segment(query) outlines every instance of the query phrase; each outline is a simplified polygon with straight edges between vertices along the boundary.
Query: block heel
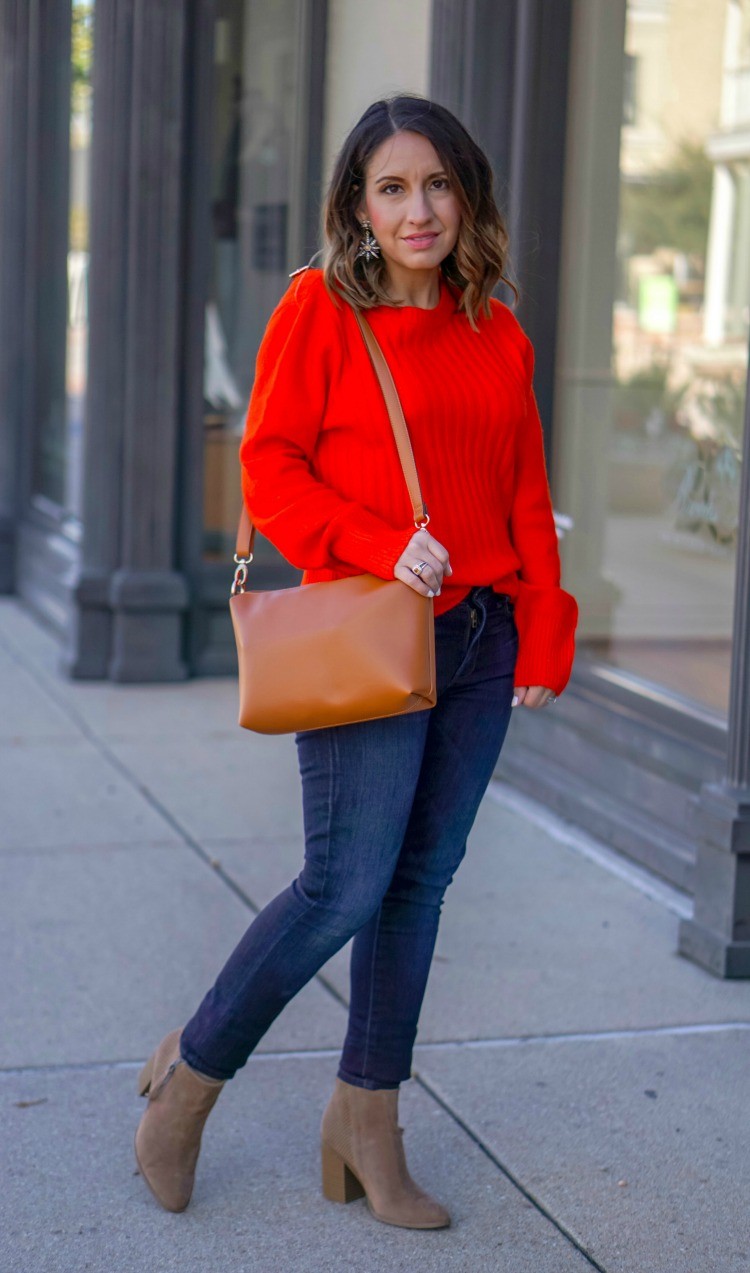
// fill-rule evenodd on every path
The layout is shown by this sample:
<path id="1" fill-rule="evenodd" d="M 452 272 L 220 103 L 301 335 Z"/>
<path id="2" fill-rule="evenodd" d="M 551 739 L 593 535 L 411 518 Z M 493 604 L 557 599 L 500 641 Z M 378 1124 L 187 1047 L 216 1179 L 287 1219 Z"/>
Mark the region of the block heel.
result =
<path id="1" fill-rule="evenodd" d="M 369 1210 L 376 1219 L 386 1223 L 414 1229 L 446 1228 L 451 1222 L 447 1210 L 416 1183 L 408 1171 L 403 1144 L 403 1129 L 398 1122 L 398 1088 L 369 1089 L 343 1081 L 337 1075 L 331 1097 L 321 1120 L 320 1137 L 322 1147 L 323 1193 L 328 1200 L 345 1203 L 364 1196 Z"/>
<path id="2" fill-rule="evenodd" d="M 330 1201 L 342 1203 L 348 1203 L 365 1196 L 365 1191 L 360 1182 L 339 1154 L 323 1140 L 321 1144 L 322 1160 L 322 1186 L 324 1196 Z"/>

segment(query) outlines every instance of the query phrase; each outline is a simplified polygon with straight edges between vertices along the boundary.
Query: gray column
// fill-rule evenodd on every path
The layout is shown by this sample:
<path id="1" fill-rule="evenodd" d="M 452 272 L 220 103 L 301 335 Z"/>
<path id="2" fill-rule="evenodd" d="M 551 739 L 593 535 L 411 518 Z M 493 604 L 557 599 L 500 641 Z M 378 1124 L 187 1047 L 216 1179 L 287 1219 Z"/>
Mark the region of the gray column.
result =
<path id="1" fill-rule="evenodd" d="M 556 506 L 575 519 L 575 533 L 566 537 L 561 546 L 565 585 L 577 598 L 582 612 L 578 638 L 608 635 L 616 590 L 602 572 L 608 497 L 606 476 L 612 423 L 612 322 L 620 177 L 619 163 L 626 14 L 625 0 L 602 5 L 596 0 L 578 0 L 573 12 L 565 203 L 563 215 L 558 343 L 555 429 L 566 445 L 554 448 L 552 477 Z M 592 483 L 590 473 L 602 476 Z"/>
<path id="2" fill-rule="evenodd" d="M 750 368 L 747 389 L 736 575 L 727 762 L 726 778 L 720 783 L 705 784 L 696 803 L 700 839 L 696 863 L 696 881 L 693 917 L 680 923 L 679 952 L 722 978 L 750 978 Z"/>
<path id="3" fill-rule="evenodd" d="M 88 289 L 89 335 L 83 491 L 83 536 L 79 571 L 73 591 L 73 610 L 68 644 L 62 663 L 69 674 L 80 679 L 107 677 L 113 626 L 110 605 L 110 583 L 120 559 L 120 504 L 126 368 L 125 329 L 127 302 L 127 243 L 134 0 L 97 0 L 94 31 L 93 88 Z"/>
<path id="4" fill-rule="evenodd" d="M 537 353 L 534 378 L 534 387 L 545 434 L 548 455 L 552 453 L 552 430 L 557 352 L 557 317 L 559 309 L 563 204 L 566 174 L 567 106 L 572 20 L 572 0 L 557 0 L 553 5 L 541 0 L 524 0 L 516 6 L 513 59 L 514 81 L 511 114 L 511 143 L 508 214 L 513 266 L 523 297 L 517 314 Z M 493 53 L 484 49 L 485 80 L 492 75 Z"/>
<path id="5" fill-rule="evenodd" d="M 0 593 L 13 592 L 15 585 L 15 526 L 19 511 L 20 438 L 23 416 L 23 379 L 24 307 L 26 295 L 24 271 L 27 179 L 26 174 L 29 42 L 29 9 L 27 0 L 0 0 L 0 172 L 7 176 L 0 183 Z"/>
<path id="6" fill-rule="evenodd" d="M 548 445 L 551 441 L 560 243 L 565 146 L 568 57 L 571 29 L 571 0 L 557 0 L 553 5 L 541 0 L 434 0 L 432 12 L 430 95 L 459 116 L 488 155 L 496 178 L 495 196 L 508 224 L 511 244 L 509 272 L 521 289 L 521 303 L 516 313 L 537 350 L 535 388 Z M 500 288 L 500 299 L 515 305 L 510 289 Z"/>
<path id="7" fill-rule="evenodd" d="M 96 12 L 92 164 L 90 346 L 82 567 L 75 591 L 76 617 L 66 663 L 70 674 L 81 677 L 106 675 L 117 681 L 176 680 L 187 675 L 182 655 L 183 616 L 188 600 L 187 584 L 177 565 L 176 502 L 182 304 L 184 284 L 184 151 L 187 5 L 184 0 L 97 0 Z"/>
<path id="8" fill-rule="evenodd" d="M 298 80 L 296 92 L 297 114 L 293 131 L 293 148 L 290 171 L 288 254 L 291 261 L 307 261 L 320 246 L 320 209 L 324 192 L 321 176 L 323 131 L 320 125 L 323 119 L 325 84 L 325 59 L 327 39 L 328 0 L 303 0 L 298 10 L 299 20 Z"/>

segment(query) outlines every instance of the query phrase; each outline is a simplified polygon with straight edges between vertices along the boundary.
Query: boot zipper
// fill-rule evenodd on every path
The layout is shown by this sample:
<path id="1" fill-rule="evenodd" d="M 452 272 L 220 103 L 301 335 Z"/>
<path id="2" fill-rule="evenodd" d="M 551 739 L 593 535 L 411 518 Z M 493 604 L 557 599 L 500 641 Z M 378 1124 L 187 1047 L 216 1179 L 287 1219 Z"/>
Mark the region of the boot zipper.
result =
<path id="1" fill-rule="evenodd" d="M 470 612 L 471 618 L 471 626 L 474 630 L 478 625 L 478 618 L 476 609 L 472 608 Z"/>
<path id="2" fill-rule="evenodd" d="M 166 1072 L 155 1088 L 151 1089 L 149 1092 L 150 1099 L 154 1099 L 166 1084 L 180 1062 L 183 1059 L 181 1058 L 170 1064 Z"/>

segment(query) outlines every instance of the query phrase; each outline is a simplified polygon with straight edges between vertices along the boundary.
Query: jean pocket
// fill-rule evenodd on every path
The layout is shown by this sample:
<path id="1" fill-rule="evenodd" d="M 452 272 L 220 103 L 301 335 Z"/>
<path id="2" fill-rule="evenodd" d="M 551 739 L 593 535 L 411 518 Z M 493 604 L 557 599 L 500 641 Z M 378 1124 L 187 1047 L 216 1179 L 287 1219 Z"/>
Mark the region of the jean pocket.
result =
<path id="1" fill-rule="evenodd" d="M 499 615 L 505 618 L 512 618 L 514 613 L 514 606 L 510 597 L 506 594 L 492 592 L 487 601 L 487 611 L 488 617 L 491 615 Z"/>
<path id="2" fill-rule="evenodd" d="M 489 603 L 485 623 L 485 630 L 487 634 L 492 636 L 493 642 L 498 640 L 503 644 L 517 641 L 518 637 L 512 604 L 506 599 L 498 598 L 497 602 Z"/>

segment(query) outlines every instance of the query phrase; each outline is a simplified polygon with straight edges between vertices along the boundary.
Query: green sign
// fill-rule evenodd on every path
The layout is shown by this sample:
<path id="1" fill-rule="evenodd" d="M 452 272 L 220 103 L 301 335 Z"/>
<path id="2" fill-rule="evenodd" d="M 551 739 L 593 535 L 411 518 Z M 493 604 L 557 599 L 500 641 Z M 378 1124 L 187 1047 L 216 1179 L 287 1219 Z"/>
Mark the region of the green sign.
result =
<path id="1" fill-rule="evenodd" d="M 678 296 L 678 289 L 673 275 L 645 275 L 639 280 L 638 303 L 638 320 L 642 331 L 669 334 L 675 331 Z"/>

